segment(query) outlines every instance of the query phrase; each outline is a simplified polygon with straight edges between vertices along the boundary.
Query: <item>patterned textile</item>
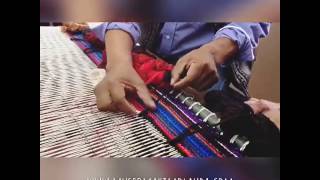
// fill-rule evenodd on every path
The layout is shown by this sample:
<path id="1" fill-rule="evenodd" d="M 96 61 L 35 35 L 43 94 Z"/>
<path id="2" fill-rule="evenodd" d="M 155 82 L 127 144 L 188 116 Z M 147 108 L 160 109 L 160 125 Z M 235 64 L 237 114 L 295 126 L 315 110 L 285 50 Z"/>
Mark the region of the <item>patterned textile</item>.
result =
<path id="1" fill-rule="evenodd" d="M 99 112 L 96 106 L 95 98 L 93 93 L 94 85 L 92 82 L 91 74 L 96 69 L 96 65 L 90 61 L 90 58 L 74 43 L 70 41 L 70 37 L 60 31 L 60 27 L 40 27 L 40 157 L 84 157 L 97 157 L 101 158 L 116 157 L 182 157 L 182 154 L 173 146 L 168 143 L 166 137 L 148 120 L 142 117 L 128 116 L 123 113 Z"/>
<path id="2" fill-rule="evenodd" d="M 179 92 L 170 94 L 168 89 L 159 87 L 156 83 L 151 84 L 150 89 L 152 97 L 156 100 L 156 104 L 157 106 L 156 111 L 152 112 L 146 109 L 141 101 L 136 97 L 131 97 L 130 102 L 141 112 L 140 116 L 149 119 L 166 137 L 170 141 L 168 142 L 178 148 L 185 156 L 192 157 L 222 157 L 229 156 L 238 157 L 242 156 L 241 152 L 227 142 L 219 139 L 219 136 L 216 129 L 208 126 L 208 124 L 204 123 L 202 118 L 198 116 L 185 104 L 175 97 Z M 88 42 L 83 34 L 78 33 L 71 35 L 71 38 L 88 56 L 91 60 L 93 62 L 98 66 L 103 63 L 104 59 L 103 51 L 96 48 L 93 44 Z M 159 61 L 150 56 L 139 53 L 133 56 L 133 65 L 138 56 L 146 56 L 150 58 L 145 63 L 150 61 L 155 63 Z M 146 78 L 143 78 L 146 83 Z"/>

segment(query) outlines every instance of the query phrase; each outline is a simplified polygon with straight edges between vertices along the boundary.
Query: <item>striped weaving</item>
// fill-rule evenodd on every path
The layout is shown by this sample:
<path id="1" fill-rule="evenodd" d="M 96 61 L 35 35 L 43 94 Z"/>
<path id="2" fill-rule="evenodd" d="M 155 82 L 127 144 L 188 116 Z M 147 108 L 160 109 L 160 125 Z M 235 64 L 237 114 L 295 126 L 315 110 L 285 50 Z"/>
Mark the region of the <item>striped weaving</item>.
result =
<path id="1" fill-rule="evenodd" d="M 122 113 L 100 112 L 97 110 L 93 90 L 94 86 L 89 76 L 96 67 L 77 45 L 73 43 L 67 35 L 62 33 L 58 27 L 40 27 L 40 157 L 115 157 L 182 157 L 182 154 L 173 146 L 167 143 L 167 139 L 147 118 L 128 116 Z"/>
<path id="2" fill-rule="evenodd" d="M 180 135 L 189 130 L 193 125 L 199 124 L 203 121 L 197 117 L 189 110 L 187 106 L 175 99 L 173 94 L 171 96 L 168 90 L 161 90 L 153 87 L 150 91 L 153 99 L 157 100 L 157 107 L 155 112 L 144 112 L 143 117 L 150 120 L 162 133 L 167 139 L 170 142 L 174 141 Z M 187 135 L 173 145 L 185 156 L 190 157 L 222 157 L 229 156 L 238 157 L 242 154 L 229 147 L 217 139 L 214 138 L 214 130 L 207 128 L 206 130 L 189 135 Z M 70 39 L 76 43 L 80 49 L 84 51 L 92 62 L 98 66 L 102 61 L 102 52 L 96 49 L 89 43 L 85 41 L 82 34 L 78 33 L 79 34 L 71 35 Z M 131 99 L 131 103 L 139 110 L 142 111 L 146 110 L 141 102 L 137 99 Z M 166 98 L 162 98 L 165 93 Z"/>

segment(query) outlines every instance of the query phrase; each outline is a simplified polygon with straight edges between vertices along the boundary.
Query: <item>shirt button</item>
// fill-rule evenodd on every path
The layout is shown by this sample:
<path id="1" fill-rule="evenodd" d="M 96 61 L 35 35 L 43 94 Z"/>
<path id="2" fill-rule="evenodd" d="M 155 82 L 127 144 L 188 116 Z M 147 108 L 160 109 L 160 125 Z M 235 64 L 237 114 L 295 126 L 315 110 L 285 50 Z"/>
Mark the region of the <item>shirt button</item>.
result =
<path id="1" fill-rule="evenodd" d="M 168 35 L 165 36 L 166 39 L 170 39 L 170 36 Z"/>

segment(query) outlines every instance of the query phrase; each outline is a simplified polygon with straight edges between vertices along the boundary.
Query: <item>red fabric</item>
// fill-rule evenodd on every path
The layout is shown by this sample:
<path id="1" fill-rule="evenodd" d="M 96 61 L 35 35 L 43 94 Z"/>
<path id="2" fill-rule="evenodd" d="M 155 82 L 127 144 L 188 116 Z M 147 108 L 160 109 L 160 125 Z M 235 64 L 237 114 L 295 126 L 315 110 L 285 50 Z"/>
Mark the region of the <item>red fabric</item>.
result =
<path id="1" fill-rule="evenodd" d="M 170 73 L 173 68 L 173 65 L 169 64 L 163 60 L 161 59 L 156 59 L 153 57 L 149 55 L 142 53 L 134 53 L 133 51 L 132 55 L 133 61 L 133 66 L 134 68 L 147 85 L 155 85 L 159 87 L 164 87 L 169 85 L 169 83 L 164 80 L 165 76 L 165 74 L 169 72 Z M 107 62 L 106 51 L 104 47 L 104 43 L 99 40 L 93 32 L 86 32 L 84 36 L 86 40 L 92 44 L 97 48 L 101 50 L 103 50 L 103 59 L 102 63 L 97 67 L 101 68 L 105 68 L 107 64 Z"/>
<path id="2" fill-rule="evenodd" d="M 166 71 L 167 72 L 171 72 L 172 68 L 173 70 L 173 65 L 169 64 L 164 61 L 160 59 L 155 59 L 152 57 L 148 55 L 140 53 L 132 53 L 133 57 L 133 66 L 140 76 L 145 82 L 147 84 L 151 84 L 163 87 L 167 85 L 169 83 L 164 80 Z"/>

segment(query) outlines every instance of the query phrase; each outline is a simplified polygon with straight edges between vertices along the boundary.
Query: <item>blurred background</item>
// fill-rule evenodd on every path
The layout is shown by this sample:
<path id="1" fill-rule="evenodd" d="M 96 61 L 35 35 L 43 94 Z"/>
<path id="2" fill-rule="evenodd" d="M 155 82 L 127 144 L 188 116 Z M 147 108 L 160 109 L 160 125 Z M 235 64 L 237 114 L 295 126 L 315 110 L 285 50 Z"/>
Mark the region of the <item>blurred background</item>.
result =
<path id="1" fill-rule="evenodd" d="M 125 180 L 280 180 L 280 162 L 279 158 L 242 158 L 238 159 L 234 158 L 227 158 L 223 159 L 215 158 L 104 158 L 40 158 L 40 179 L 47 180 Z"/>
<path id="2" fill-rule="evenodd" d="M 280 102 L 280 23 L 272 23 L 269 36 L 265 38 L 260 41 L 257 53 L 257 58 L 255 63 L 253 67 L 252 78 L 249 85 L 249 91 L 251 96 L 257 98 L 261 98 L 277 102 Z"/>

